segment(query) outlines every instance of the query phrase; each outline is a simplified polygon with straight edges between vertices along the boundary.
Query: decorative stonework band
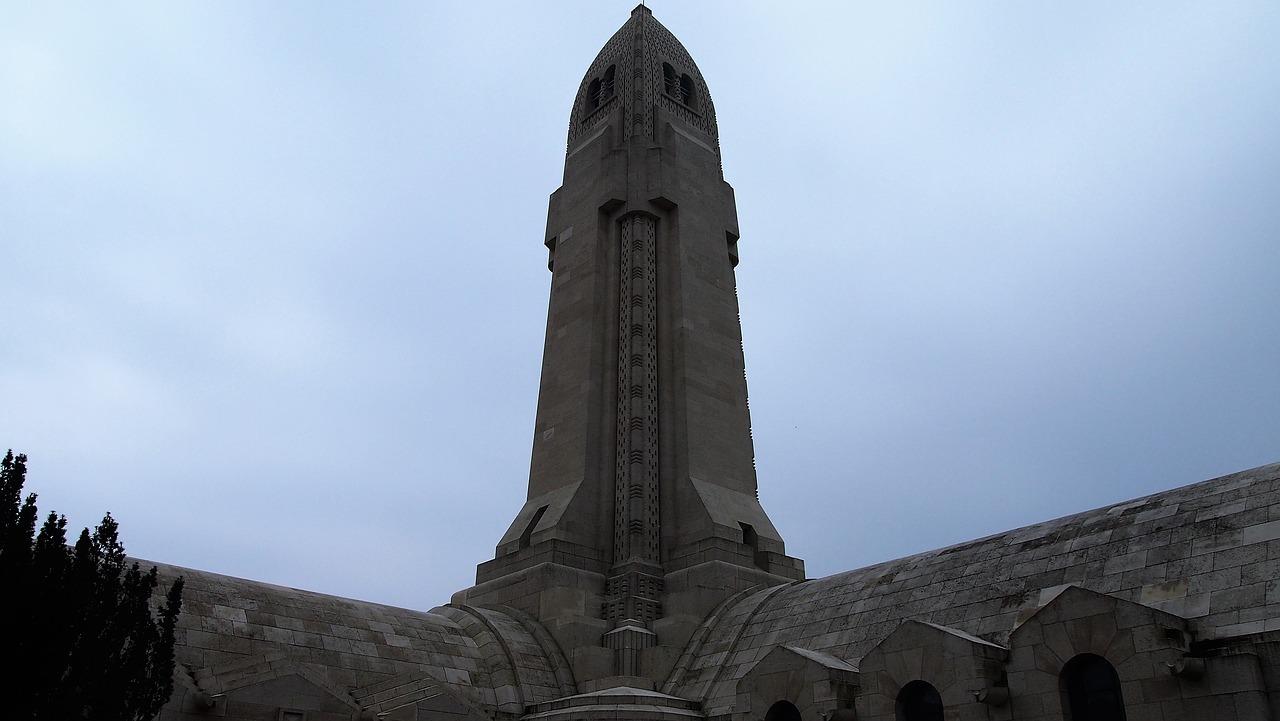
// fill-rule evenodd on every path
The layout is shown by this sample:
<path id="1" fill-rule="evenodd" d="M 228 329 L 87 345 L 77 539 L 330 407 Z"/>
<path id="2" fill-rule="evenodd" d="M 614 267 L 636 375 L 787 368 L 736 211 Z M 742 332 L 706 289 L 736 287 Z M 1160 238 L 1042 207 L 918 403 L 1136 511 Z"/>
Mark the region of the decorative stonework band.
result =
<path id="1" fill-rule="evenodd" d="M 622 221 L 620 241 L 616 443 L 614 505 L 614 565 L 636 561 L 659 564 L 658 420 L 656 270 L 656 219 L 635 213 Z"/>
<path id="2" fill-rule="evenodd" d="M 660 616 L 661 578 L 642 569 L 660 569 L 660 538 L 657 345 L 656 219 L 648 215 L 632 214 L 621 221 L 619 240 L 619 268 L 616 447 L 615 457 L 613 572 L 607 581 L 604 617 L 616 625 L 626 621 L 648 623 Z"/>

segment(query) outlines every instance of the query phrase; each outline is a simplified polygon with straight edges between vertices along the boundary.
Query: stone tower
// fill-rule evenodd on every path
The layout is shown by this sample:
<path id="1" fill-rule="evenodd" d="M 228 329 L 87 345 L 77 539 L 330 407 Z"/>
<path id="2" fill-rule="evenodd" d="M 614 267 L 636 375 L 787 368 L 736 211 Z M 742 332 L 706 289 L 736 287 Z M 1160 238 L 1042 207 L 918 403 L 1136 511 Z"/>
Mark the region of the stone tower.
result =
<path id="1" fill-rule="evenodd" d="M 733 189 L 723 180 L 714 106 L 704 79 L 684 47 L 641 5 L 598 54 L 582 80 L 571 111 L 563 185 L 551 195 L 546 240 L 553 275 L 527 501 L 497 546 L 496 557 L 478 568 L 477 585 L 454 596 L 457 604 L 516 607 L 543 622 L 572 660 L 578 680 L 641 685 L 664 676 L 690 635 L 709 612 L 736 592 L 803 579 L 803 562 L 785 555 L 783 542 L 758 501 L 735 281 L 738 233 Z"/>
<path id="2" fill-rule="evenodd" d="M 415 611 L 162 565 L 162 584 L 186 579 L 175 637 L 174 693 L 157 721 L 367 721 L 750 721 L 885 721 L 926 718 L 1056 721 L 1065 718 L 1280 719 L 1280 607 L 1275 578 L 1280 555 L 1280 463 L 806 582 L 757 500 L 733 271 L 737 236 L 733 193 L 721 176 L 714 109 L 702 76 L 676 39 L 640 6 L 598 55 L 581 83 L 572 112 L 563 186 L 552 195 L 546 239 L 553 278 L 528 499 L 472 586 L 443 608 Z"/>

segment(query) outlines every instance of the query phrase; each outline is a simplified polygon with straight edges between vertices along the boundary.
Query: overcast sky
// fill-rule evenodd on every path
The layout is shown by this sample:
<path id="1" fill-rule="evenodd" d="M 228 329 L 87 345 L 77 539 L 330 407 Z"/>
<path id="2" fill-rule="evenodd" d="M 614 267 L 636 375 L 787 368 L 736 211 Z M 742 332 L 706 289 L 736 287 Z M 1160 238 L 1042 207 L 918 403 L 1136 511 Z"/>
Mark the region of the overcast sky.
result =
<path id="1" fill-rule="evenodd" d="M 30 455 L 29 489 L 79 529 L 112 512 L 131 555 L 290 586 L 426 609 L 470 584 L 525 498 L 549 280 L 543 243 L 547 197 L 560 183 L 570 105 L 586 67 L 632 9 L 628 2 L 523 2 L 449 3 L 5 3 L 0 14 L 0 445 Z M 736 188 L 741 234 L 738 276 L 762 502 L 789 546 L 816 578 L 1280 460 L 1280 3 L 851 3 L 651 1 L 650 8 L 693 54 L 716 100 L 726 180 Z"/>

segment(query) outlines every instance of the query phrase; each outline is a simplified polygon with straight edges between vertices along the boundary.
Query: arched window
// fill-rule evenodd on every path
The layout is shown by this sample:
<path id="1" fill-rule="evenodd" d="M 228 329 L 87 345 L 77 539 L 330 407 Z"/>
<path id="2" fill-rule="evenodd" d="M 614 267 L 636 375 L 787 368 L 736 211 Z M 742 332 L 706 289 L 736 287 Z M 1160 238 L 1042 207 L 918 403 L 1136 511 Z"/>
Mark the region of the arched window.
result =
<path id="1" fill-rule="evenodd" d="M 934 686 L 922 680 L 914 680 L 903 686 L 897 696 L 895 707 L 896 721 L 943 721 L 943 703 L 939 692 Z"/>
<path id="2" fill-rule="evenodd" d="M 615 66 L 611 64 L 606 70 L 601 81 L 600 94 L 600 103 L 602 104 L 613 96 L 614 92 Z"/>
<path id="3" fill-rule="evenodd" d="M 614 95 L 615 65 L 610 65 L 601 77 L 593 78 L 588 85 L 585 101 L 587 110 L 594 110 L 602 105 Z"/>
<path id="4" fill-rule="evenodd" d="M 664 83 L 664 93 L 683 104 L 692 108 L 694 106 L 695 84 L 691 76 L 686 73 L 679 73 L 670 63 L 663 63 Z"/>
<path id="5" fill-rule="evenodd" d="M 1064 717 L 1070 721 L 1125 721 L 1126 717 L 1119 678 L 1114 667 L 1104 657 L 1088 653 L 1075 656 L 1064 666 L 1061 676 L 1061 686 L 1064 698 Z"/>
<path id="6" fill-rule="evenodd" d="M 764 721 L 801 721 L 801 715 L 797 707 L 787 700 L 780 700 L 772 705 L 766 713 Z"/>
<path id="7" fill-rule="evenodd" d="M 588 86 L 586 101 L 588 109 L 594 109 L 598 107 L 600 103 L 599 101 L 601 82 L 598 78 L 592 80 Z"/>

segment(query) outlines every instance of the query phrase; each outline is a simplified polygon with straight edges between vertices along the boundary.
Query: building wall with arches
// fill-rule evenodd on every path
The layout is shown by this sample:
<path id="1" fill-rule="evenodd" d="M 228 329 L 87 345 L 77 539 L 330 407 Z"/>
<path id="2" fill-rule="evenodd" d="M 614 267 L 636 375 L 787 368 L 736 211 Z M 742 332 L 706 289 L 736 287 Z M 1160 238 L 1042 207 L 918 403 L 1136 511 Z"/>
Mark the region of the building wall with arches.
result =
<path id="1" fill-rule="evenodd" d="M 1280 463 L 820 579 L 807 579 L 759 502 L 734 274 L 739 233 L 733 189 L 724 180 L 715 110 L 708 85 L 687 51 L 642 3 L 593 60 L 578 88 L 569 120 L 564 185 L 551 195 L 545 239 L 553 280 L 527 500 L 472 586 L 432 611 L 397 609 L 187 569 L 161 567 L 166 584 L 183 575 L 188 582 L 177 634 L 175 693 L 160 720 L 223 718 L 233 721 L 517 721 L 852 721 L 966 721 L 1020 719 L 1087 721 L 1280 720 Z"/>
<path id="2" fill-rule="evenodd" d="M 1186 619 L 1142 605 L 1074 586 L 1065 588 L 1020 624 L 1004 646 L 946 627 L 907 619 L 859 660 L 857 666 L 824 654 L 781 646 L 745 674 L 739 685 L 738 712 L 731 716 L 742 721 L 778 718 L 778 708 L 796 709 L 787 721 L 832 721 L 855 718 L 870 721 L 987 721 L 1011 719 L 1034 721 L 1197 721 L 1203 719 L 1273 719 L 1269 689 L 1275 689 L 1277 641 L 1271 637 L 1248 639 L 1220 655 L 1193 648 L 1194 633 Z M 814 694 L 814 690 L 836 686 L 837 670 L 844 696 Z M 825 658 L 826 663 L 804 662 L 805 658 Z"/>
<path id="3" fill-rule="evenodd" d="M 676 659 L 659 671 L 642 666 L 634 684 L 652 684 L 636 696 L 666 721 L 801 721 L 900 720 L 902 689 L 919 680 L 937 689 L 944 721 L 992 720 L 1087 721 L 1071 716 L 1062 672 L 1083 653 L 1098 656 L 1115 669 L 1126 721 L 1200 721 L 1204 719 L 1280 720 L 1280 465 L 1273 465 L 838 575 L 741 592 L 704 618 Z M 232 718 L 280 721 L 272 709 L 288 707 L 315 721 L 389 712 L 397 718 L 587 718 L 618 703 L 593 700 L 555 640 L 539 622 L 517 611 L 448 606 L 428 612 L 407 611 L 161 565 L 164 577 L 186 576 L 188 592 L 179 626 L 174 698 L 161 719 Z M 587 699 L 590 711 L 563 699 Z"/>
<path id="4" fill-rule="evenodd" d="M 678 683 L 666 686 L 699 701 L 709 718 L 758 721 L 773 703 L 788 698 L 806 721 L 831 721 L 841 709 L 829 701 L 815 703 L 758 682 L 767 675 L 761 663 L 778 647 L 821 654 L 857 669 L 851 682 L 857 719 L 899 719 L 898 694 L 910 682 L 922 679 L 938 689 L 946 719 L 1025 719 L 1074 721 L 1064 695 L 1063 671 L 1076 656 L 1093 653 L 1115 668 L 1127 720 L 1280 719 L 1280 465 L 1272 465 L 842 574 L 747 594 L 706 621 L 683 663 Z"/>
<path id="5" fill-rule="evenodd" d="M 1005 687 L 1005 662 L 1009 653 L 1005 648 L 953 629 L 908 619 L 864 656 L 859 665 L 860 689 L 857 702 L 858 718 L 896 721 L 906 700 L 903 693 L 911 684 L 924 683 L 936 690 L 944 709 L 952 709 L 949 718 L 986 721 L 988 717 L 986 703 L 976 703 L 974 691 Z"/>

